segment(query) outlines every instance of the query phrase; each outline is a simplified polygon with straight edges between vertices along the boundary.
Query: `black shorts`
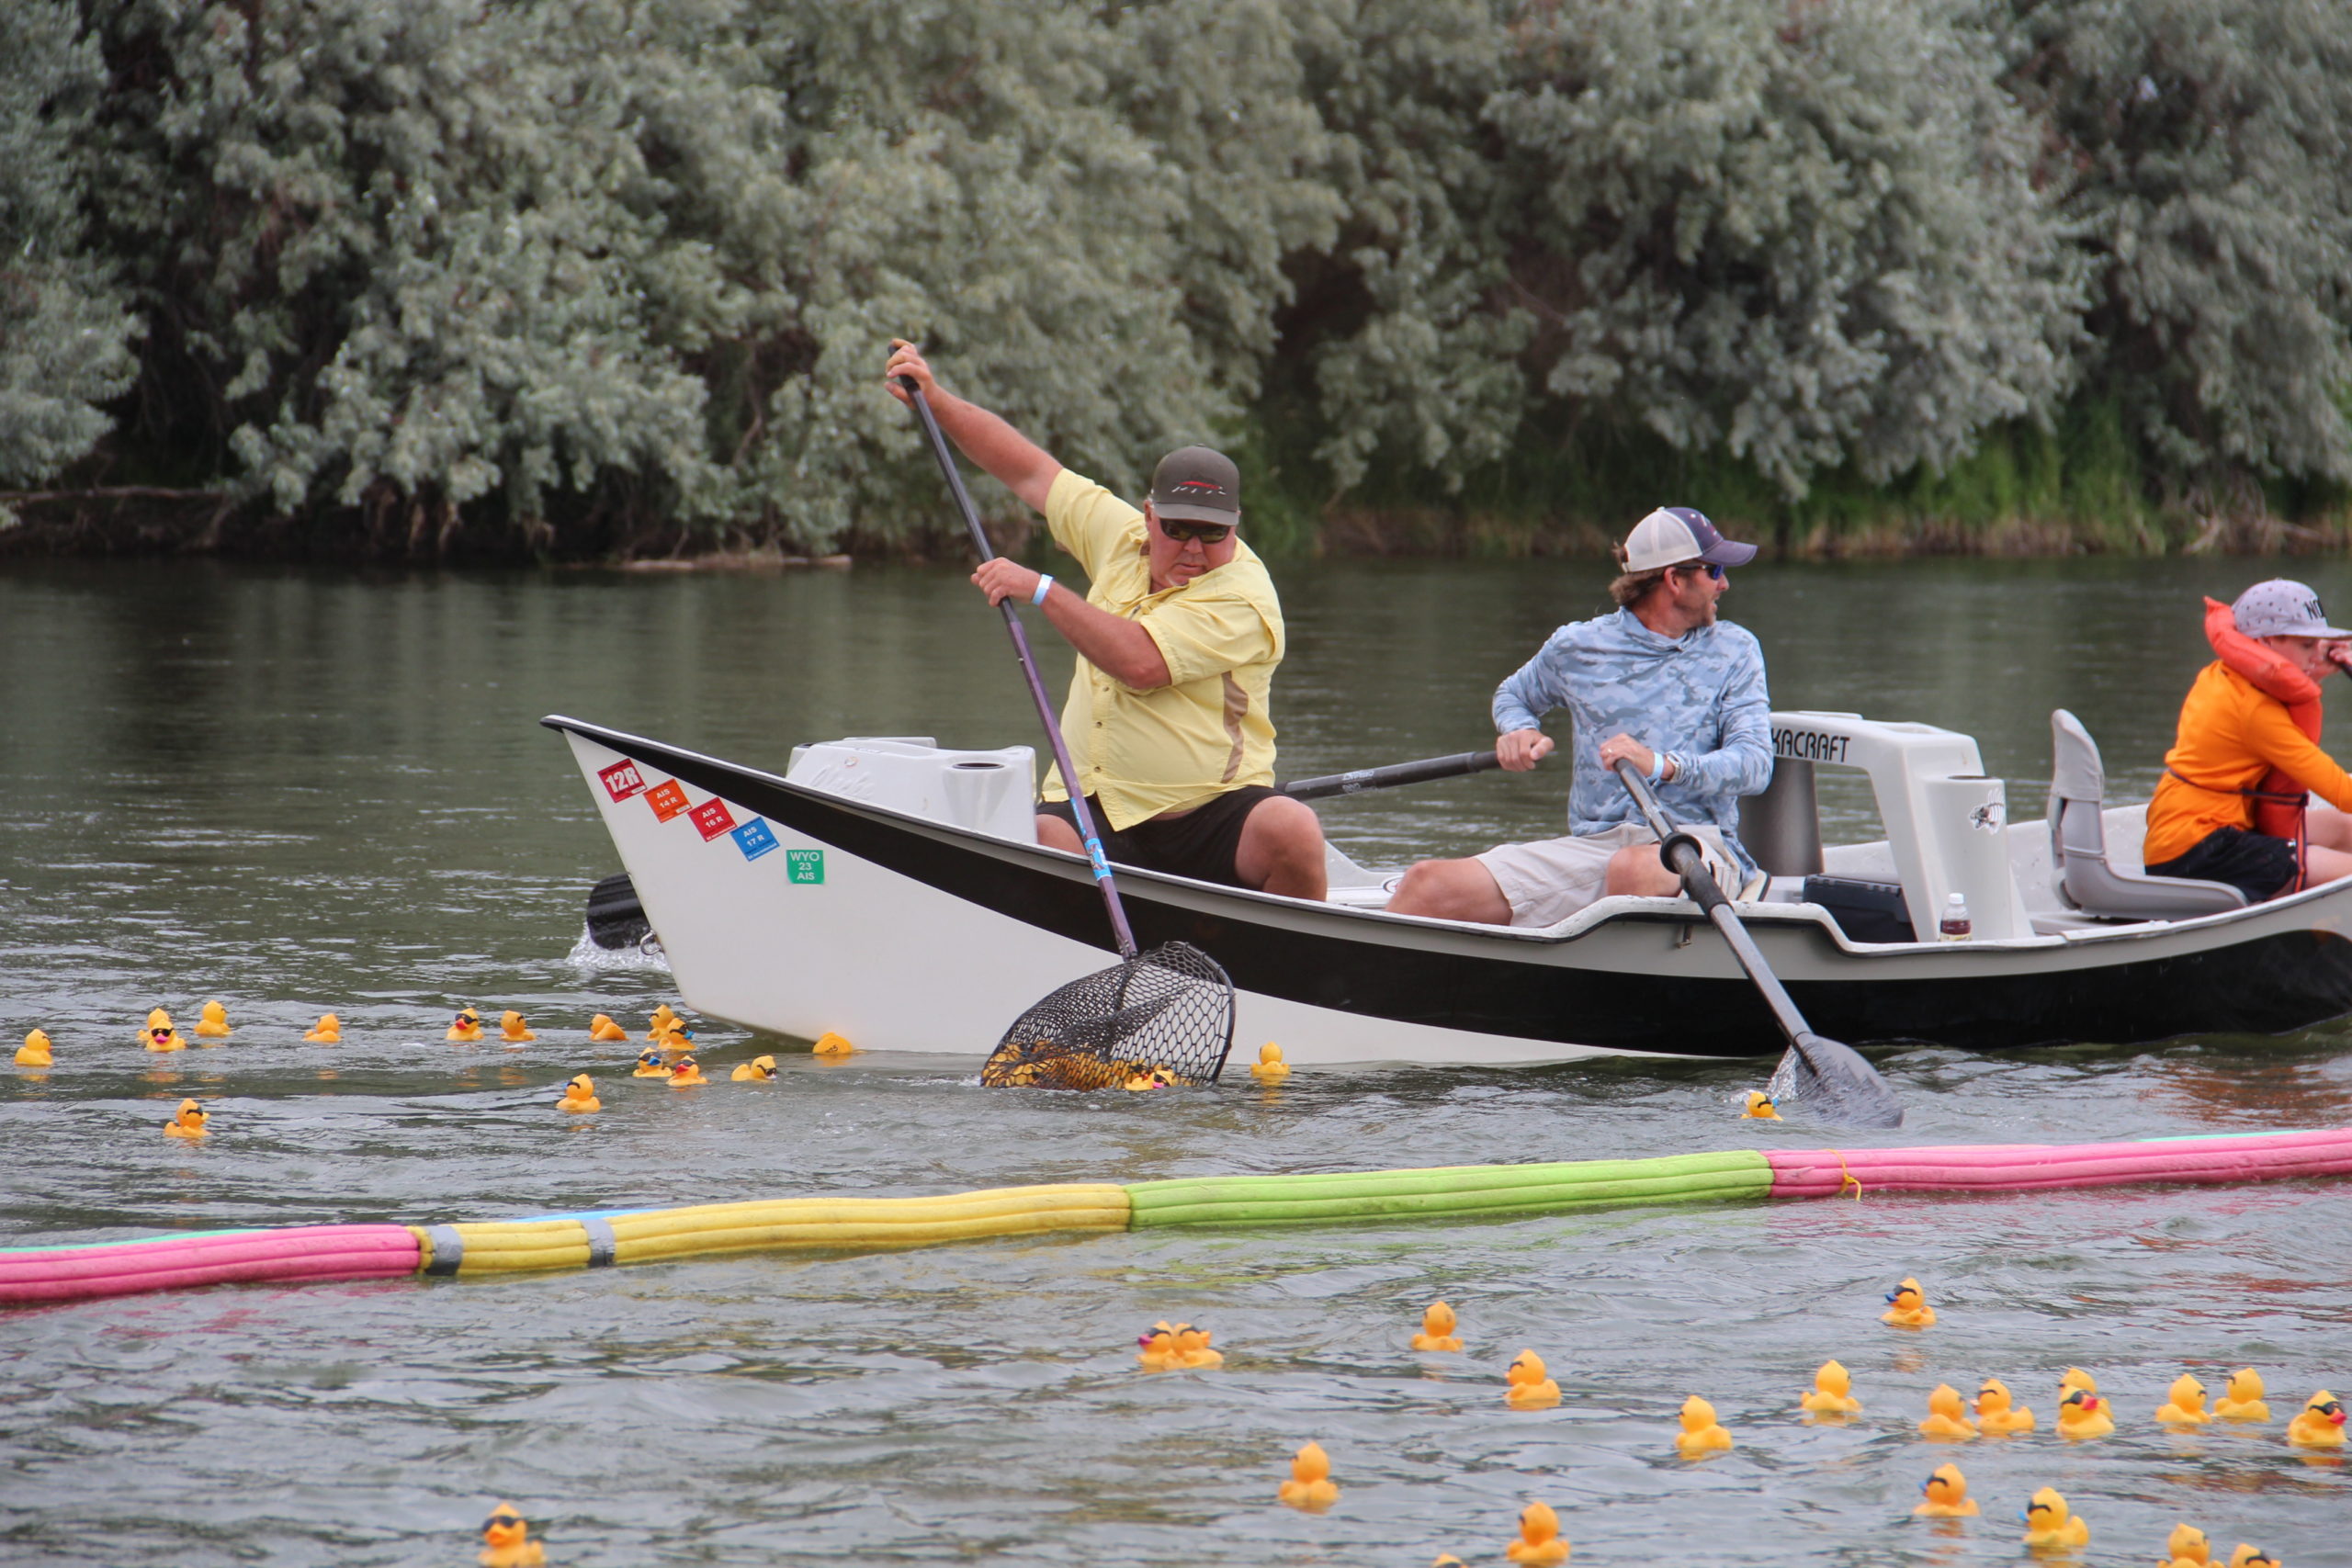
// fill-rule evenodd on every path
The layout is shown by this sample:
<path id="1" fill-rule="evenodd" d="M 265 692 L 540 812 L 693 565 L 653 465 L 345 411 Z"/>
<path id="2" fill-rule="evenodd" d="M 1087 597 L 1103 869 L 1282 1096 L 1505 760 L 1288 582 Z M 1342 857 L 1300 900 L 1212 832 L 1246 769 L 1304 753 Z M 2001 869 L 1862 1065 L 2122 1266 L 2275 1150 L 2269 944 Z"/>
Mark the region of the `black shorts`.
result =
<path id="1" fill-rule="evenodd" d="M 1121 831 L 1108 829 L 1098 798 L 1087 796 L 1087 804 L 1107 858 L 1116 863 L 1234 886 L 1242 886 L 1235 858 L 1247 818 L 1259 803 L 1278 794 L 1267 786 L 1246 786 L 1223 793 L 1178 818 L 1140 821 Z M 1074 812 L 1067 801 L 1040 803 L 1038 811 L 1076 826 Z"/>
<path id="2" fill-rule="evenodd" d="M 2240 888 L 2250 903 L 2263 901 L 2287 891 L 2300 870 L 2295 842 L 2233 827 L 2221 827 L 2172 861 L 2145 866 L 2148 874 L 2221 882 Z"/>

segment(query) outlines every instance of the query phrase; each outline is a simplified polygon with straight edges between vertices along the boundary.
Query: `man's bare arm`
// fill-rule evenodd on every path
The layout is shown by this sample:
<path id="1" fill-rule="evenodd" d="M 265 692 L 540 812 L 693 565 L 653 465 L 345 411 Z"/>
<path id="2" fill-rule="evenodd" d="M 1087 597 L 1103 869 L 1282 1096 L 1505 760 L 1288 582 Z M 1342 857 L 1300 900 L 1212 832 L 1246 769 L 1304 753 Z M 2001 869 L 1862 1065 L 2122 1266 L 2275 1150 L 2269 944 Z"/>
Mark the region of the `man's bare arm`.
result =
<path id="1" fill-rule="evenodd" d="M 943 432 L 970 460 L 1009 488 L 1022 502 L 1042 513 L 1062 465 L 1000 416 L 940 388 L 918 348 L 903 340 L 893 340 L 893 352 L 886 369 L 886 386 L 901 402 L 912 403 L 899 378 L 910 376 L 921 389 Z"/>
<path id="2" fill-rule="evenodd" d="M 1114 679 L 1135 690 L 1152 690 L 1170 684 L 1170 673 L 1157 642 L 1139 623 L 1111 614 L 1089 604 L 1081 595 L 1057 582 L 1049 589 L 1042 607 L 1047 618 L 1080 655 Z M 1030 601 L 1042 574 L 1019 563 L 1000 558 L 981 565 L 971 580 L 987 592 L 991 605 L 1009 598 Z"/>

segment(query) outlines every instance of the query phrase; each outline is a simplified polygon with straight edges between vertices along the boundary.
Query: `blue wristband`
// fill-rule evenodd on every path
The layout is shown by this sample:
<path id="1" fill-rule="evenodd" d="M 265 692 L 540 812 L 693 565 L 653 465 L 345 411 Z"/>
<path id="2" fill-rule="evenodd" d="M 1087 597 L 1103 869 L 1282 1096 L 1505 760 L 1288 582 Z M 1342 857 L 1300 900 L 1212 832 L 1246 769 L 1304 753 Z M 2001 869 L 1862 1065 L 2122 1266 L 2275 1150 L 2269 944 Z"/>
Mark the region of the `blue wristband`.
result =
<path id="1" fill-rule="evenodd" d="M 1056 580 L 1049 574 L 1041 574 L 1038 582 L 1031 597 L 1032 605 L 1042 607 L 1048 592 Z"/>
<path id="2" fill-rule="evenodd" d="M 1647 776 L 1652 784 L 1661 783 L 1666 759 L 1666 753 L 1661 750 L 1653 750 L 1653 761 Z"/>

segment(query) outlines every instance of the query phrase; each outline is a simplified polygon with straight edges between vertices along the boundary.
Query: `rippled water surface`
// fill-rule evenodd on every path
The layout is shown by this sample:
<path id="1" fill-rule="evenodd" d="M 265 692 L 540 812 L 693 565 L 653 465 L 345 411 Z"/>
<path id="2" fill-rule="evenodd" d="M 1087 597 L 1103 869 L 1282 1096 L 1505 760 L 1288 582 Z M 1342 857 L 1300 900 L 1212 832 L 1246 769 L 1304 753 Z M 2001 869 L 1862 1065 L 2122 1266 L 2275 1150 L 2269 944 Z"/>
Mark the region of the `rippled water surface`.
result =
<path id="1" fill-rule="evenodd" d="M 1153 1233 L 855 1257 L 758 1258 L 505 1280 L 231 1289 L 0 1314 L 0 1562 L 467 1563 L 489 1504 L 509 1497 L 542 1525 L 554 1563 L 947 1562 L 1205 1564 L 1497 1562 L 1526 1499 L 1557 1506 L 1580 1563 L 2014 1562 L 2019 1506 L 2054 1483 L 2093 1524 L 2088 1562 L 2151 1562 L 2175 1519 L 2267 1546 L 2294 1568 L 2352 1563 L 2352 1475 L 2285 1449 L 2282 1419 L 2316 1386 L 2352 1386 L 2352 1211 L 2339 1189 L 2301 1185 L 1957 1200 L 1916 1197 L 1321 1230 Z M 17 565 L 0 576 L 0 1030 L 55 1036 L 54 1070 L 0 1069 L 0 1242 L 18 1245 L 329 1219 L 430 1221 L 817 1193 L 910 1194 L 1015 1184 L 1822 1145 L 1825 1131 L 1733 1119 L 1758 1068 L 1641 1062 L 1521 1072 L 1302 1074 L 1282 1089 L 1060 1098 L 978 1091 L 969 1059 L 864 1055 L 821 1066 L 797 1043 L 702 1024 L 711 1088 L 680 1094 L 626 1077 L 630 1047 L 586 1043 L 594 1010 L 640 1027 L 667 975 L 575 964 L 585 886 L 616 864 L 562 744 L 533 721 L 555 710 L 778 768 L 795 740 L 874 732 L 990 747 L 1031 739 L 996 621 L 946 570 L 758 577 L 444 576 L 373 580 L 198 565 Z M 1764 638 L 1776 703 L 1923 719 L 1975 733 L 2019 817 L 2040 808 L 2050 707 L 2072 706 L 2100 739 L 2118 795 L 2149 788 L 2199 649 L 2196 600 L 2265 574 L 2252 563 L 1918 563 L 1746 570 L 1725 607 Z M 1294 645 L 1277 693 L 1285 773 L 1320 773 L 1478 745 L 1493 682 L 1600 593 L 1591 564 L 1324 564 L 1280 568 Z M 1894 1142 L 2053 1141 L 2332 1125 L 2352 1120 L 2352 1034 L 2339 1022 L 2290 1037 L 1980 1057 L 1921 1048 L 1880 1058 L 1912 1114 Z M 1332 837 L 1373 863 L 1558 830 L 1564 775 L 1483 778 L 1329 805 Z M 1992 1375 L 2041 1413 L 2041 1436 L 1939 1450 L 1913 1434 L 1931 1386 Z M 2167 1436 L 2149 1417 L 2184 1368 L 2215 1389 L 2242 1363 L 2262 1368 L 2282 1418 L 2264 1429 Z M 2120 1408 L 2118 1438 L 2074 1449 L 2048 1435 L 2059 1371 L 2089 1366 Z M 1228 1363 L 1213 1373 L 1139 1375 L 1134 1336 L 1163 1316 L 1211 1326 Z M 1290 1452 L 1311 1438 L 1330 1450 L 1342 1501 L 1319 1518 L 1272 1506 Z M 153 1059 L 133 1036 L 156 1004 L 187 1023 L 218 996 L 237 1029 L 220 1046 Z M 1843 1427 L 1802 1424 L 1794 1398 L 1829 1356 L 1849 1366 L 1867 1414 Z M 1920 1479 L 1948 1458 L 1963 1465 L 1985 1515 L 1961 1526 L 1911 1520 Z M 1671 1456 L 1675 1408 L 1692 1392 L 1713 1401 L 1739 1447 L 1695 1467 Z M 439 1040 L 461 1002 L 525 1010 L 541 1038 L 518 1050 Z M 1566 1397 L 1553 1412 L 1506 1410 L 1501 1371 L 1521 1347 L 1545 1356 Z M 1905 1273 L 1924 1280 L 1944 1320 L 1922 1335 L 1880 1325 L 1881 1295 Z M 1417 1357 L 1404 1342 L 1435 1296 L 1461 1310 L 1464 1354 Z M 158 1125 L 190 1093 L 215 1115 L 202 1147 L 168 1144 Z M 558 1083 L 594 1072 L 607 1109 L 583 1120 L 551 1111 Z M 762 1049 L 787 1053 L 778 1083 L 729 1084 L 724 1070 Z M 1826 788 L 1832 834 L 1867 827 L 1865 797 Z M 2301 568 L 2332 603 L 2352 605 L 2352 569 Z M 331 1008 L 346 1043 L 301 1045 L 302 1027 Z"/>

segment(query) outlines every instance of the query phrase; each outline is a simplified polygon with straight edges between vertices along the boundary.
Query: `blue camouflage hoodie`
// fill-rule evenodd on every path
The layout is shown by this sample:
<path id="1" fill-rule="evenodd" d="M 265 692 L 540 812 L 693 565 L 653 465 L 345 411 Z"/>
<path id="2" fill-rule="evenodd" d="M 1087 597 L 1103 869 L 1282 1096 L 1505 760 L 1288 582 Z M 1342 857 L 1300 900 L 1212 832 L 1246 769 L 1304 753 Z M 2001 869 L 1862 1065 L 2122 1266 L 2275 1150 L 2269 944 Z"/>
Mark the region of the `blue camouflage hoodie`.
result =
<path id="1" fill-rule="evenodd" d="M 1593 834 L 1640 816 L 1627 790 L 1597 760 L 1598 744 L 1621 732 L 1668 755 L 1677 775 L 1656 789 L 1661 803 L 1676 820 L 1715 825 L 1751 872 L 1755 866 L 1736 837 L 1737 798 L 1764 790 L 1772 770 L 1769 702 L 1761 650 L 1752 633 L 1722 620 L 1671 639 L 1651 631 L 1628 609 L 1611 614 L 1559 627 L 1534 657 L 1498 687 L 1491 712 L 1498 733 L 1538 728 L 1541 716 L 1557 706 L 1570 708 L 1574 721 L 1568 822 L 1572 835 Z"/>

